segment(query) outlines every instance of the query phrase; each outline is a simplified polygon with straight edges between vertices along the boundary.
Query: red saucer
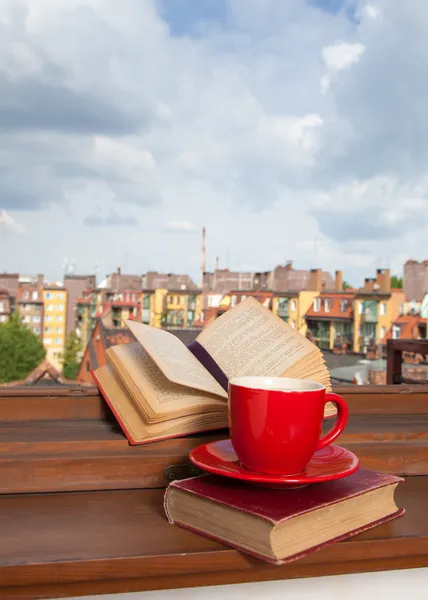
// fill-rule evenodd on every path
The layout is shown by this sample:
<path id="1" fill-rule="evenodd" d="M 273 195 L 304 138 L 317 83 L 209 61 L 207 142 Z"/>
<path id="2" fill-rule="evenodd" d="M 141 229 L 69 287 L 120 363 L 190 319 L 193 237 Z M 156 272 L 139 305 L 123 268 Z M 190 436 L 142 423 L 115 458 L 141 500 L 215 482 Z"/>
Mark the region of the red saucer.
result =
<path id="1" fill-rule="evenodd" d="M 240 480 L 263 487 L 287 488 L 292 487 L 297 487 L 334 480 L 348 476 L 355 472 L 359 466 L 359 460 L 353 453 L 346 449 L 332 444 L 316 452 L 304 472 L 300 474 L 291 476 L 283 475 L 269 475 L 250 471 L 243 467 L 238 460 L 230 439 L 206 443 L 192 450 L 190 454 L 190 461 L 204 471 L 218 475 Z"/>

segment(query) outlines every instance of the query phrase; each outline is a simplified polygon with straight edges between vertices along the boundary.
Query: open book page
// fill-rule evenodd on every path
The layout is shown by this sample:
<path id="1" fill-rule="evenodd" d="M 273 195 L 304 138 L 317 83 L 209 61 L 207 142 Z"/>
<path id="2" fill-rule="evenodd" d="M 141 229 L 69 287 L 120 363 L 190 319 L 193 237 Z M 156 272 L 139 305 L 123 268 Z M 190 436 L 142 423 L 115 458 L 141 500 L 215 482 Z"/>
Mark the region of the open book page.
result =
<path id="1" fill-rule="evenodd" d="M 144 413 L 145 417 L 149 423 L 164 421 L 178 416 L 213 411 L 227 411 L 227 404 L 223 398 L 174 383 L 167 378 L 151 358 L 146 351 L 137 341 L 133 343 L 113 346 L 106 350 L 107 357 L 131 395 L 140 406 Z"/>
<path id="2" fill-rule="evenodd" d="M 197 340 L 208 352 L 217 363 L 229 379 L 238 376 L 281 376 L 298 361 L 310 355 L 314 350 L 313 344 L 253 298 L 248 298 L 233 309 L 215 320 L 204 330 L 199 335 Z"/>
<path id="3" fill-rule="evenodd" d="M 143 347 L 168 379 L 173 382 L 219 396 L 227 399 L 227 393 L 214 378 L 178 338 L 169 332 L 127 319 L 125 323 L 136 339 Z"/>
<path id="4" fill-rule="evenodd" d="M 101 390 L 104 397 L 110 406 L 129 441 L 133 444 L 137 444 L 178 435 L 185 435 L 202 431 L 227 427 L 228 422 L 226 413 L 207 413 L 177 418 L 161 423 L 147 423 L 134 402 L 111 366 L 107 364 L 94 371 L 94 377 Z"/>

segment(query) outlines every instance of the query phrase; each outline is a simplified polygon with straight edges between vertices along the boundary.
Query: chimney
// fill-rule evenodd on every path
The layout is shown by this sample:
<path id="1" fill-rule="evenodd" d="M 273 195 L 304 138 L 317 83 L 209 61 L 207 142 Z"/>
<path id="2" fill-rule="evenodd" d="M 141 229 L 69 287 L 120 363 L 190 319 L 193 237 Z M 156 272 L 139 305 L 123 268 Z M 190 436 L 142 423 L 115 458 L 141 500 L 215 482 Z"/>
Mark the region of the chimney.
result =
<path id="1" fill-rule="evenodd" d="M 121 273 L 121 267 L 119 267 L 121 266 L 117 267 L 117 274 L 120 275 Z"/>
<path id="2" fill-rule="evenodd" d="M 311 269 L 310 273 L 309 282 L 309 290 L 312 291 L 321 291 L 322 289 L 322 270 L 320 269 Z"/>
<path id="3" fill-rule="evenodd" d="M 391 282 L 390 269 L 377 269 L 376 276 L 376 282 L 379 287 L 379 291 L 385 293 L 389 293 L 391 290 Z"/>
<path id="4" fill-rule="evenodd" d="M 365 278 L 364 283 L 363 290 L 369 292 L 375 291 L 374 290 L 374 286 L 376 282 L 376 279 L 370 278 Z"/>
<path id="5" fill-rule="evenodd" d="M 338 291 L 342 291 L 343 289 L 343 272 L 340 270 L 336 270 L 335 275 L 335 290 Z"/>
<path id="6" fill-rule="evenodd" d="M 215 270 L 219 270 L 219 257 L 216 257 L 216 259 Z"/>
<path id="7" fill-rule="evenodd" d="M 202 289 L 203 283 L 203 275 L 206 270 L 206 229 L 207 228 L 203 227 L 202 232 L 202 237 L 201 258 L 201 271 L 200 286 Z"/>

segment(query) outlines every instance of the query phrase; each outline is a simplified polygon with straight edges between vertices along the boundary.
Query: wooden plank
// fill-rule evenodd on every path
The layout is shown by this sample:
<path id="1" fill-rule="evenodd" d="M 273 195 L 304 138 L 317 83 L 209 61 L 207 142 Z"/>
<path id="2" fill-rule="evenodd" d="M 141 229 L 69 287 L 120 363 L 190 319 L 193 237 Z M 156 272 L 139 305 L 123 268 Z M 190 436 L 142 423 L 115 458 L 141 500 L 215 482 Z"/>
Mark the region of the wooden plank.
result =
<path id="1" fill-rule="evenodd" d="M 105 423 L 89 421 L 54 422 L 38 422 L 11 427 L 6 424 L 0 425 L 0 494 L 53 492 L 164 487 L 169 483 L 164 474 L 167 468 L 188 462 L 189 452 L 197 445 L 222 436 L 218 432 L 167 440 L 149 445 L 131 446 L 120 430 Z M 224 438 L 228 432 L 223 431 Z"/>
<path id="2" fill-rule="evenodd" d="M 80 388 L 78 392 L 74 389 L 64 389 L 60 388 L 54 393 L 51 388 L 47 387 L 40 388 L 35 395 L 34 388 L 15 388 L 12 396 L 9 388 L 0 388 L 0 422 L 11 422 L 84 419 L 114 421 L 113 415 L 95 387 Z M 350 411 L 354 414 L 428 414 L 428 387 L 420 385 L 392 386 L 337 386 L 333 390 L 344 397 L 348 404 Z"/>
<path id="3" fill-rule="evenodd" d="M 163 492 L 154 490 L 11 496 L 0 497 L 0 529 L 3 535 L 0 550 L 0 597 L 4 600 L 11 598 L 27 599 L 123 592 L 280 579 L 428 566 L 428 521 L 425 514 L 428 501 L 428 477 L 414 477 L 400 485 L 397 492 L 397 503 L 406 509 L 405 516 L 284 566 L 272 566 L 197 535 L 167 524 L 162 507 Z"/>
<path id="4" fill-rule="evenodd" d="M 118 489 L 165 487 L 168 481 L 163 474 L 168 467 L 188 463 L 188 453 L 196 446 L 210 440 L 228 437 L 228 430 L 175 439 L 139 446 L 130 446 L 120 429 L 115 425 L 100 421 L 71 421 L 0 424 L 0 494 Z M 363 466 L 392 473 L 412 475 L 428 474 L 428 417 L 423 415 L 374 415 L 351 415 L 348 425 L 338 442 L 358 455 Z"/>
<path id="5" fill-rule="evenodd" d="M 45 396 L 39 395 L 35 396 L 31 393 L 18 396 L 0 396 L 0 422 L 8 423 L 12 422 L 35 421 L 50 421 L 78 419 L 89 419 L 113 421 L 114 418 L 110 410 L 105 402 L 99 394 L 83 395 L 71 395 Z"/>

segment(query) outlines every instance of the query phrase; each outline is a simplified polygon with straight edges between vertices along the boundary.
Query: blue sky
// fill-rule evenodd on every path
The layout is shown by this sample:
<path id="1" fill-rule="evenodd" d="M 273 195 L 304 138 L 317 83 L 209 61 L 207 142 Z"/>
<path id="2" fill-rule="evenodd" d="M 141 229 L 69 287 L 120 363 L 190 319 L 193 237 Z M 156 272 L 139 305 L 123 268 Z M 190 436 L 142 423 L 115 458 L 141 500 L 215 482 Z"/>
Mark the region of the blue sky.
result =
<path id="1" fill-rule="evenodd" d="M 100 277 L 120 265 L 124 271 L 139 273 L 152 269 L 169 272 L 187 272 L 198 279 L 201 228 L 207 226 L 208 269 L 219 255 L 220 265 L 243 270 L 267 270 L 288 259 L 301 268 L 342 269 L 353 284 L 358 285 L 379 266 L 389 266 L 397 273 L 407 258 L 426 258 L 428 231 L 425 216 L 428 206 L 426 88 L 428 60 L 428 17 L 424 0 L 401 3 L 386 0 L 324 1 L 271 0 L 122 0 L 119 11 L 117 0 L 64 0 L 55 3 L 26 0 L 1 0 L 0 13 L 0 269 L 30 273 L 43 271 L 49 279 L 60 279 L 65 255 L 79 272 L 92 272 L 97 264 Z"/>

